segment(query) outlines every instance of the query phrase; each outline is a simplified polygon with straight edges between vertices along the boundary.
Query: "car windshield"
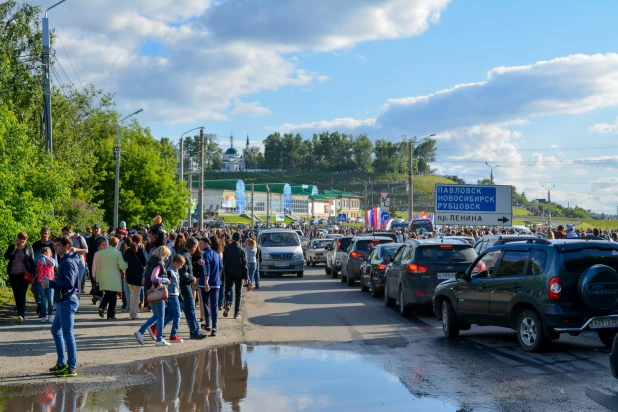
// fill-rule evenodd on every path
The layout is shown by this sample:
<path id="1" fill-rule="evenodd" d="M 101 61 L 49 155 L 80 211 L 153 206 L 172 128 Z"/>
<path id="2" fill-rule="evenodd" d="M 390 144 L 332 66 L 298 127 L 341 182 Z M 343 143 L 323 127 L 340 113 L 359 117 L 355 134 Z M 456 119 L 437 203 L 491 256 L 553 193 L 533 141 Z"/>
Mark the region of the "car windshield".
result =
<path id="1" fill-rule="evenodd" d="M 332 240 L 316 240 L 318 241 L 314 241 L 313 244 L 314 248 L 323 248 L 332 243 Z"/>
<path id="2" fill-rule="evenodd" d="M 581 274 L 592 265 L 599 264 L 607 265 L 618 271 L 618 250 L 611 248 L 586 248 L 581 250 L 571 251 L 563 253 L 563 260 L 565 269 L 570 273 L 577 274 Z"/>
<path id="3" fill-rule="evenodd" d="M 442 245 L 424 245 L 419 247 L 416 252 L 416 260 L 424 262 L 472 262 L 476 257 L 476 253 L 470 245 L 456 245 L 444 244 Z"/>
<path id="4" fill-rule="evenodd" d="M 261 235 L 260 245 L 266 247 L 283 247 L 298 246 L 300 245 L 298 236 L 294 233 L 286 232 L 275 232 L 273 233 L 266 233 Z"/>
<path id="5" fill-rule="evenodd" d="M 373 239 L 369 240 L 361 240 L 357 241 L 355 248 L 357 251 L 364 252 L 369 252 L 375 248 L 378 244 L 393 243 L 393 241 L 389 239 L 390 240 L 382 239 Z"/>
<path id="6" fill-rule="evenodd" d="M 392 246 L 388 245 L 390 246 L 385 246 L 380 248 L 380 252 L 381 252 L 379 257 L 382 258 L 385 256 L 389 255 L 394 256 L 401 245 L 394 245 Z"/>

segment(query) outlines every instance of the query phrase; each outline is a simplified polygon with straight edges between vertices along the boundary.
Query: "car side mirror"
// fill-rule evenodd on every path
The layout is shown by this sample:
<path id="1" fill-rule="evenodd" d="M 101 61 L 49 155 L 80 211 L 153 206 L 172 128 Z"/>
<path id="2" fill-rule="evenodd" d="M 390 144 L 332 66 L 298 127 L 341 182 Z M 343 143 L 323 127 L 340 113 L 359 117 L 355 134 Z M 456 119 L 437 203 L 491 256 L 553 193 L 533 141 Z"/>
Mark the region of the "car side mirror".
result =
<path id="1" fill-rule="evenodd" d="M 457 272 L 455 277 L 459 280 L 467 280 L 466 272 Z"/>
<path id="2" fill-rule="evenodd" d="M 393 257 L 391 255 L 387 255 L 384 257 L 384 261 L 388 263 L 394 262 L 393 261 Z"/>

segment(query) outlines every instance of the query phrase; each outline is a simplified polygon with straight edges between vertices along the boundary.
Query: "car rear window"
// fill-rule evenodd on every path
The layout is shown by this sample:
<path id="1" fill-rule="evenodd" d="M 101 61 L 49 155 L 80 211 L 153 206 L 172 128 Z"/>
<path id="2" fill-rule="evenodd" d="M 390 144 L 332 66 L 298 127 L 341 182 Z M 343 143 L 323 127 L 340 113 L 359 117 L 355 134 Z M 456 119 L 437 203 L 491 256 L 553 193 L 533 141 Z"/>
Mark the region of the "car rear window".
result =
<path id="1" fill-rule="evenodd" d="M 392 246 L 387 246 L 380 248 L 380 251 L 381 253 L 379 257 L 381 258 L 388 255 L 394 256 L 401 245 L 396 245 Z"/>
<path id="2" fill-rule="evenodd" d="M 358 251 L 364 252 L 368 252 L 374 249 L 377 245 L 382 244 L 389 243 L 393 243 L 393 241 L 389 239 L 390 240 L 382 239 L 373 239 L 369 240 L 360 240 L 356 242 L 355 249 Z"/>
<path id="3" fill-rule="evenodd" d="M 586 248 L 581 250 L 571 251 L 563 253 L 562 257 L 566 271 L 575 274 L 581 274 L 592 265 L 599 264 L 607 265 L 618 271 L 618 250 L 609 248 L 605 249 L 597 248 Z"/>
<path id="4" fill-rule="evenodd" d="M 415 256 L 417 260 L 425 262 L 473 262 L 477 255 L 472 246 L 463 244 L 461 245 L 422 245 L 417 248 Z"/>
<path id="5" fill-rule="evenodd" d="M 343 237 L 345 238 L 340 238 L 338 242 L 338 249 L 346 250 L 349 245 L 352 239 L 352 237 Z"/>

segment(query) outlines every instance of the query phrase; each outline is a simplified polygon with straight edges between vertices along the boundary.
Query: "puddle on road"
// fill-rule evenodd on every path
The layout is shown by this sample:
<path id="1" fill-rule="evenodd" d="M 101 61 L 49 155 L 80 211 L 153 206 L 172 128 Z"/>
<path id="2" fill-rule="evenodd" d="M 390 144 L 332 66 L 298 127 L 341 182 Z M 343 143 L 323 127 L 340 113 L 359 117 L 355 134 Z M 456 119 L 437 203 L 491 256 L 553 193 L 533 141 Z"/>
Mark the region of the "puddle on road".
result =
<path id="1" fill-rule="evenodd" d="M 78 385 L 51 385 L 3 388 L 0 393 L 0 411 L 170 411 L 351 411 L 452 411 L 463 410 L 436 399 L 413 396 L 397 377 L 385 372 L 359 355 L 351 353 L 287 346 L 259 346 L 233 345 L 175 359 L 161 360 L 137 365 L 137 371 L 150 373 L 155 378 L 146 384 L 111 390 L 81 392 Z"/>

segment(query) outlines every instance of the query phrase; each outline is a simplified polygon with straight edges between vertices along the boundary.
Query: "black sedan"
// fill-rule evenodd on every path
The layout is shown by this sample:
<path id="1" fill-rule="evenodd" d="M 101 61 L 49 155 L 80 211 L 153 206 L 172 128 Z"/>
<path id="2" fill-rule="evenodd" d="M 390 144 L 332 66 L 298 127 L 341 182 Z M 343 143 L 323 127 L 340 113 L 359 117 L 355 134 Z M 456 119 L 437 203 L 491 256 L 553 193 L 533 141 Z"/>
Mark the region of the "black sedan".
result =
<path id="1" fill-rule="evenodd" d="M 361 291 L 366 292 L 370 290 L 373 297 L 377 298 L 380 297 L 384 289 L 384 275 L 388 264 L 383 260 L 386 255 L 395 256 L 397 250 L 403 245 L 400 243 L 389 243 L 387 244 L 379 245 L 375 247 L 368 257 L 362 264 L 360 269 L 361 273 L 360 283 L 361 287 Z"/>

